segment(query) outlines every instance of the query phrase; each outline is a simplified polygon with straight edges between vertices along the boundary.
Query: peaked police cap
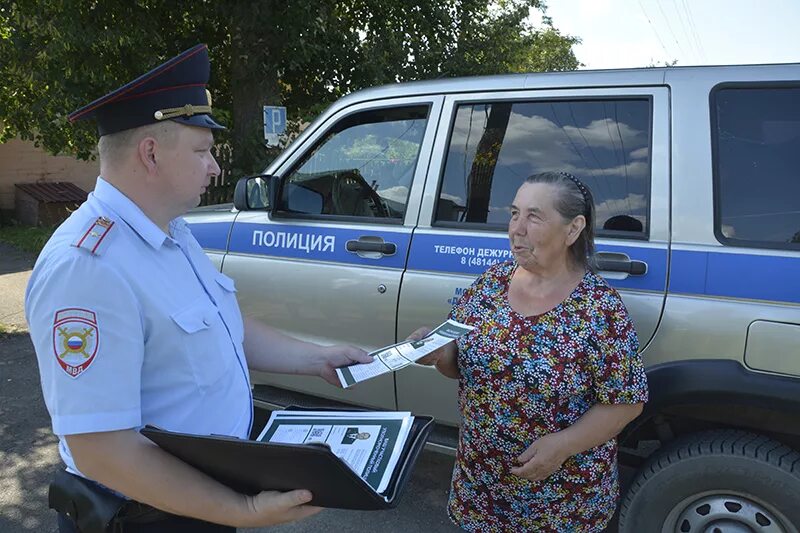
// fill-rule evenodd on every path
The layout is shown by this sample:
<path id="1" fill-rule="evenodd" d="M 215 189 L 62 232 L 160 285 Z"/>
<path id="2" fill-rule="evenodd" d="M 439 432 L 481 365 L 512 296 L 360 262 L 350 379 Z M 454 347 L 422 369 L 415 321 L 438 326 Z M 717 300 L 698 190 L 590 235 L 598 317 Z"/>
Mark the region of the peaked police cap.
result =
<path id="1" fill-rule="evenodd" d="M 170 120 L 192 126 L 213 129 L 225 129 L 211 117 L 211 96 L 206 88 L 210 71 L 207 45 L 198 44 L 127 84 L 75 111 L 68 116 L 70 122 L 88 119 L 95 119 L 100 136 L 106 135 L 166 120 Z"/>

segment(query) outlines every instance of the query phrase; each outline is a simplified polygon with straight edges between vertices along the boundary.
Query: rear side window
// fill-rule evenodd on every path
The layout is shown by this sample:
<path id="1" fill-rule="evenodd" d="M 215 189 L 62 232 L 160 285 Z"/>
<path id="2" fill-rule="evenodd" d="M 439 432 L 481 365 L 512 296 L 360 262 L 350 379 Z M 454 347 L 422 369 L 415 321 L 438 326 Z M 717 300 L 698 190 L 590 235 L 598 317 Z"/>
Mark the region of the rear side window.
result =
<path id="1" fill-rule="evenodd" d="M 377 109 L 353 114 L 339 121 L 287 177 L 282 188 L 278 208 L 281 212 L 307 215 L 328 215 L 400 221 L 405 214 L 409 192 L 424 135 L 429 110 L 428 106 Z"/>
<path id="2" fill-rule="evenodd" d="M 456 110 L 437 207 L 436 223 L 447 226 L 474 223 L 505 229 L 510 218 L 509 207 L 516 191 L 527 176 L 546 171 L 567 171 L 580 178 L 592 191 L 596 206 L 596 230 L 598 235 L 613 237 L 646 238 L 648 234 L 651 166 L 651 100 L 647 98 L 628 99 L 527 101 L 462 104 Z"/>
<path id="3" fill-rule="evenodd" d="M 715 185 L 715 229 L 718 239 L 724 244 L 773 248 L 800 249 L 800 87 L 723 87 L 714 91 L 711 98 Z"/>

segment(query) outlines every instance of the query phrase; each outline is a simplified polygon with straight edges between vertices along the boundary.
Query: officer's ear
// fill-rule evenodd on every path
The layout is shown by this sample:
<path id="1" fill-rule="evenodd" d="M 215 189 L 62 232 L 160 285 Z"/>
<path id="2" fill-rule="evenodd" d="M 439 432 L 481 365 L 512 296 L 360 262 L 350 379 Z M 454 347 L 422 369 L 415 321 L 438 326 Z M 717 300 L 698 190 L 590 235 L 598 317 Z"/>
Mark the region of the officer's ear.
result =
<path id="1" fill-rule="evenodd" d="M 137 148 L 137 155 L 139 160 L 147 170 L 149 175 L 156 172 L 156 163 L 157 162 L 156 155 L 158 143 L 152 136 L 143 137 L 138 143 Z"/>

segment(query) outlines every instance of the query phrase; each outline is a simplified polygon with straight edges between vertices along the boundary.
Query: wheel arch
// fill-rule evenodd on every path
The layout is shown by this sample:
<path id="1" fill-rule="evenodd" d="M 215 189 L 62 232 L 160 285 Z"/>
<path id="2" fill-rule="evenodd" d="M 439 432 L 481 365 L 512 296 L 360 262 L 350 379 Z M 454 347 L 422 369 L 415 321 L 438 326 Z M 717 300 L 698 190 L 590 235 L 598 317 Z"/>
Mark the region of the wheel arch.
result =
<path id="1" fill-rule="evenodd" d="M 678 436 L 700 430 L 721 428 L 740 429 L 766 434 L 796 448 L 800 447 L 800 378 L 755 372 L 732 360 L 683 360 L 654 366 L 647 369 L 650 397 L 641 415 L 627 426 L 619 436 L 620 446 L 634 448 L 640 440 L 668 441 Z"/>

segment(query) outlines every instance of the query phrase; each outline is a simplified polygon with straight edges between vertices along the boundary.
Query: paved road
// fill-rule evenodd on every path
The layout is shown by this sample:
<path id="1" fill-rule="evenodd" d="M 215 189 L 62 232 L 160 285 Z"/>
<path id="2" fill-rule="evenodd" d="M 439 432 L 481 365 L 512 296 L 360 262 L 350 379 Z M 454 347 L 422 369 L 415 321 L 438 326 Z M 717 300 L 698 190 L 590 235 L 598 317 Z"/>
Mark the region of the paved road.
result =
<path id="1" fill-rule="evenodd" d="M 0 333 L 0 531 L 7 533 L 36 532 L 46 533 L 55 530 L 52 526 L 53 518 L 47 510 L 47 485 L 55 468 L 61 467 L 57 449 L 57 439 L 51 434 L 49 417 L 42 402 L 36 362 L 28 334 L 22 333 L 5 336 Z"/>
<path id="2" fill-rule="evenodd" d="M 20 251 L 4 243 L 0 243 L 0 324 L 22 329 L 26 329 L 23 307 L 24 292 L 34 263 L 34 256 Z"/>
<path id="3" fill-rule="evenodd" d="M 16 329 L 21 333 L 6 335 L 0 332 L 0 531 L 14 533 L 25 531 L 49 532 L 52 518 L 47 511 L 46 488 L 53 471 L 61 465 L 57 450 L 57 440 L 50 431 L 49 418 L 42 401 L 35 356 L 27 333 L 23 310 L 23 294 L 34 260 L 32 256 L 0 242 L 0 324 L 5 330 Z"/>

